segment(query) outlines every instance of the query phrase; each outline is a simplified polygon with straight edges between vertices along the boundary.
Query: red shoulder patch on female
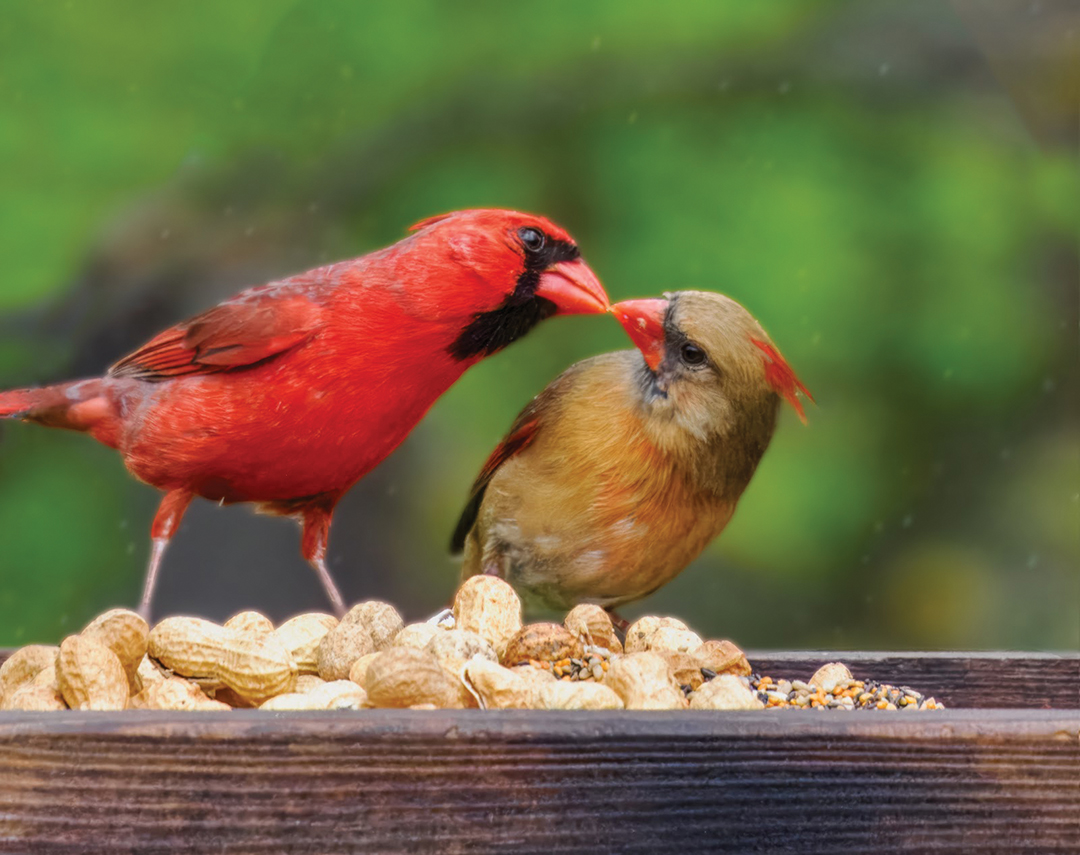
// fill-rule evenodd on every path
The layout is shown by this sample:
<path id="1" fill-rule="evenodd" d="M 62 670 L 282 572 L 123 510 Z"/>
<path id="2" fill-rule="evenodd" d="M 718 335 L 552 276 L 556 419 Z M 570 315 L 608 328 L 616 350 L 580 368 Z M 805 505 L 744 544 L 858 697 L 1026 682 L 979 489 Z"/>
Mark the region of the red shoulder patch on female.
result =
<path id="1" fill-rule="evenodd" d="M 494 450 L 485 463 L 472 488 L 469 499 L 463 511 L 451 540 L 451 551 L 456 554 L 463 550 L 467 536 L 476 521 L 484 495 L 488 485 L 500 467 L 531 444 L 540 426 L 539 416 L 532 416 L 527 408 L 512 427 L 510 432 Z"/>

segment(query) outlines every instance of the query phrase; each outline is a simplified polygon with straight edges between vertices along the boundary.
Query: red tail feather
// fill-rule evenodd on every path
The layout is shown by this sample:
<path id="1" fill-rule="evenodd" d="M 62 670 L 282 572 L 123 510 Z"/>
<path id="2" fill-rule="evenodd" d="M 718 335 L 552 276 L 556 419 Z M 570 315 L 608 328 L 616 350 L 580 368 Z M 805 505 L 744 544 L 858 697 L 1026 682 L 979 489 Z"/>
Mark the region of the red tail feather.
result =
<path id="1" fill-rule="evenodd" d="M 33 389 L 19 389 L 8 391 L 0 392 L 0 418 L 18 417 L 32 409 L 37 403 L 35 394 L 41 390 Z"/>
<path id="2" fill-rule="evenodd" d="M 750 340 L 766 354 L 765 365 L 766 379 L 776 392 L 786 399 L 795 409 L 803 423 L 807 423 L 806 415 L 796 392 L 800 391 L 813 403 L 814 398 L 799 380 L 790 366 L 776 348 L 770 343 L 755 339 Z"/>
<path id="3" fill-rule="evenodd" d="M 95 438 L 108 445 L 114 445 L 112 434 L 103 433 L 100 429 L 105 421 L 115 422 L 115 411 L 111 402 L 103 395 L 102 380 L 96 379 L 76 381 L 49 386 L 0 392 L 0 418 L 20 418 L 49 426 L 81 431 L 93 430 Z"/>

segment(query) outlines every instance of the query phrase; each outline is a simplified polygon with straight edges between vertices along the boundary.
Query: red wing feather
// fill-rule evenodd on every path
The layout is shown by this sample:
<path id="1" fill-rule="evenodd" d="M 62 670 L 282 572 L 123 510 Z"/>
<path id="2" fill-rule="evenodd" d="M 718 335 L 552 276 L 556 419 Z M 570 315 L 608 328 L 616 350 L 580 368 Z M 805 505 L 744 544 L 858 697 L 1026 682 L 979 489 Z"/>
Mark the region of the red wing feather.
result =
<path id="1" fill-rule="evenodd" d="M 513 426 L 510 432 L 494 450 L 485 463 L 472 487 L 469 498 L 456 527 L 451 542 L 451 551 L 458 554 L 463 548 L 468 534 L 475 523 L 487 487 L 497 471 L 504 463 L 528 447 L 534 439 L 540 427 L 540 419 L 527 409 Z"/>
<path id="2" fill-rule="evenodd" d="M 474 494 L 479 486 L 485 488 L 501 465 L 531 444 L 539 427 L 539 419 L 535 417 L 518 426 L 497 446 L 483 466 L 473 487 Z"/>
<path id="3" fill-rule="evenodd" d="M 136 351 L 117 362 L 109 371 L 110 376 L 157 381 L 196 374 L 210 374 L 251 365 L 284 352 L 310 339 L 321 328 L 322 312 L 320 307 L 305 297 L 294 293 L 280 296 L 269 292 L 261 294 L 250 294 L 223 304 L 159 334 Z"/>

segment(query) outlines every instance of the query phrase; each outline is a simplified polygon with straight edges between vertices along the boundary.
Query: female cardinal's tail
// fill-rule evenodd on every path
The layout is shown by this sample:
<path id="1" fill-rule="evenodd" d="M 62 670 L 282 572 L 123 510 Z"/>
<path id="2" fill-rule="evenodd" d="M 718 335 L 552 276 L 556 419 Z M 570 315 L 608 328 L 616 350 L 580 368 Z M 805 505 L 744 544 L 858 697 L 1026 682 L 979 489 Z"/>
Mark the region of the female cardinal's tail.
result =
<path id="1" fill-rule="evenodd" d="M 106 392 L 103 380 L 95 378 L 43 387 L 0 391 L 0 418 L 16 418 L 39 423 L 44 425 L 80 431 L 91 431 L 96 438 L 108 445 L 114 445 L 111 436 L 117 422 L 117 414 L 113 404 Z"/>

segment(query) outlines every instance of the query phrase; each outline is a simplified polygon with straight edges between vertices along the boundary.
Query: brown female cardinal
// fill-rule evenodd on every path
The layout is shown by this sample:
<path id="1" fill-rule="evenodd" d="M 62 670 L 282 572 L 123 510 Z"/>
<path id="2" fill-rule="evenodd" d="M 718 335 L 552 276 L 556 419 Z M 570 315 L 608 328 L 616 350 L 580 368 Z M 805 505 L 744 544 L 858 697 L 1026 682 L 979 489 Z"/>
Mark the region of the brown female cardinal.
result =
<path id="1" fill-rule="evenodd" d="M 644 597 L 674 578 L 727 525 L 773 434 L 781 397 L 790 402 L 805 421 L 798 391 L 810 396 L 756 320 L 736 301 L 715 293 L 683 291 L 660 298 L 616 303 L 611 309 L 639 349 L 605 354 L 577 363 L 556 379 L 524 409 L 478 476 L 451 542 L 454 551 L 464 550 L 463 577 L 484 573 L 503 577 L 528 599 L 561 610 L 586 601 L 609 608 Z"/>
<path id="2" fill-rule="evenodd" d="M 607 295 L 568 234 L 547 219 L 513 211 L 488 209 L 463 211 L 430 218 L 414 226 L 412 235 L 387 248 L 245 291 L 204 313 L 168 329 L 111 367 L 105 377 L 0 393 L 0 415 L 86 432 L 121 453 L 131 474 L 166 492 L 151 527 L 152 547 L 140 609 L 147 614 L 163 552 L 194 495 L 223 503 L 252 502 L 265 512 L 296 517 L 303 526 L 302 553 L 316 571 L 334 607 L 342 613 L 345 605 L 325 565 L 327 538 L 334 506 L 344 493 L 400 443 L 438 397 L 472 365 L 524 335 L 540 321 L 554 314 L 601 313 L 608 309 Z"/>

